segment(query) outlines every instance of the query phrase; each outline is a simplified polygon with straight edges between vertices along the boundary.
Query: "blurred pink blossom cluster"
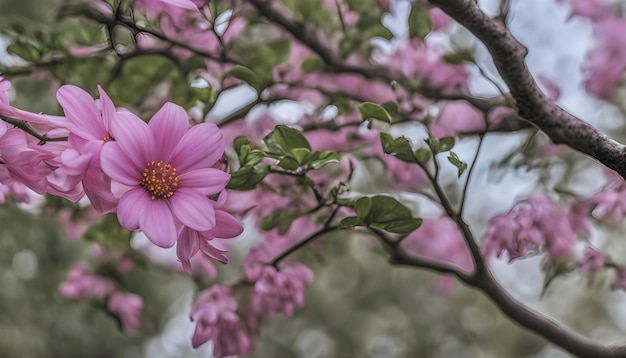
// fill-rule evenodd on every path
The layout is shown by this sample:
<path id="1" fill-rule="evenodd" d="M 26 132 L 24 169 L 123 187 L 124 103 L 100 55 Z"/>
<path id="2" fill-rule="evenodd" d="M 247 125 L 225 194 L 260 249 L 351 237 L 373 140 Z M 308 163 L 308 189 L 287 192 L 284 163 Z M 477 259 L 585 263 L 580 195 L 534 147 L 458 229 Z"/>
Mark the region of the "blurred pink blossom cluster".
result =
<path id="1" fill-rule="evenodd" d="M 482 246 L 484 251 L 488 255 L 495 255 L 499 257 L 506 253 L 510 261 L 521 257 L 531 252 L 545 251 L 550 258 L 558 260 L 572 255 L 577 235 L 589 235 L 589 223 L 584 211 L 576 210 L 562 211 L 550 197 L 543 195 L 525 199 L 516 204 L 509 212 L 496 215 L 489 222 Z"/>
<path id="2" fill-rule="evenodd" d="M 106 299 L 106 305 L 109 312 L 118 317 L 124 329 L 128 331 L 134 331 L 138 329 L 140 325 L 140 317 L 143 306 L 143 300 L 141 296 L 126 292 L 120 291 L 116 283 L 111 279 L 96 275 L 90 272 L 81 266 L 76 266 L 70 271 L 66 280 L 60 285 L 60 292 L 61 296 L 67 299 L 77 300 Z"/>
<path id="3" fill-rule="evenodd" d="M 611 1 L 607 0 L 567 0 L 571 10 L 571 17 L 575 16 L 587 18 L 593 22 L 594 28 L 594 34 L 597 40 L 597 45 L 589 52 L 583 69 L 587 78 L 584 84 L 586 91 L 600 99 L 611 99 L 615 93 L 617 87 L 622 83 L 626 66 L 626 18 L 618 14 L 617 9 Z"/>

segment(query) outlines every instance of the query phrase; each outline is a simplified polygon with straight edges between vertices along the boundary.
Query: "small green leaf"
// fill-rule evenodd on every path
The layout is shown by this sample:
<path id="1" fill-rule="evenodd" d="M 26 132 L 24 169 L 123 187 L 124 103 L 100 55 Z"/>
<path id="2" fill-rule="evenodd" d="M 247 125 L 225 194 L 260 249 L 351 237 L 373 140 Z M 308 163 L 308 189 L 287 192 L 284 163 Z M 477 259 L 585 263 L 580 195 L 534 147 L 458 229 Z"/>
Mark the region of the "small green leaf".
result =
<path id="1" fill-rule="evenodd" d="M 310 56 L 305 57 L 301 63 L 301 68 L 302 72 L 306 74 L 309 73 L 314 72 L 322 69 L 326 66 L 325 65 L 324 61 L 318 56 L 314 55 L 310 55 Z"/>
<path id="2" fill-rule="evenodd" d="M 472 52 L 466 49 L 465 50 L 455 51 L 457 52 L 448 53 L 443 56 L 444 61 L 451 64 L 460 64 L 466 62 L 475 62 L 475 60 Z"/>
<path id="3" fill-rule="evenodd" d="M 425 148 L 421 148 L 414 152 L 414 154 L 418 161 L 423 164 L 427 163 L 430 160 L 431 156 L 431 151 Z"/>
<path id="4" fill-rule="evenodd" d="M 273 213 L 262 218 L 259 223 L 260 228 L 267 231 L 277 228 L 280 236 L 285 235 L 289 229 L 293 221 L 297 219 L 303 215 L 303 213 L 298 211 L 280 211 L 282 212 Z"/>
<path id="5" fill-rule="evenodd" d="M 363 102 L 356 107 L 362 115 L 363 121 L 371 118 L 383 121 L 387 123 L 391 123 L 391 117 L 384 107 L 380 105 L 374 103 L 368 102 Z"/>
<path id="6" fill-rule="evenodd" d="M 361 197 L 355 202 L 354 209 L 360 222 L 367 226 L 372 227 L 399 234 L 407 234 L 421 226 L 422 220 L 418 218 L 414 218 L 410 210 L 396 199 L 386 196 L 375 196 L 373 197 Z"/>
<path id="7" fill-rule="evenodd" d="M 394 139 L 387 133 L 381 133 L 380 136 L 383 150 L 386 154 L 390 154 L 403 161 L 411 163 L 419 163 L 419 162 L 413 150 L 411 145 L 406 137 L 402 136 Z"/>
<path id="8" fill-rule="evenodd" d="M 440 146 L 438 154 L 439 153 L 448 151 L 454 147 L 455 143 L 455 139 L 452 137 L 444 137 L 439 139 Z"/>
<path id="9" fill-rule="evenodd" d="M 359 218 L 357 217 L 351 216 L 353 217 L 347 217 L 342 219 L 339 224 L 339 228 L 341 229 L 345 229 L 352 228 L 356 226 L 363 226 L 363 224 Z"/>
<path id="10" fill-rule="evenodd" d="M 292 149 L 299 148 L 303 148 L 311 150 L 310 145 L 301 132 L 297 130 L 284 125 L 277 125 L 274 130 L 263 139 L 263 143 L 268 147 L 268 151 L 274 154 L 285 155 L 289 153 Z"/>
<path id="11" fill-rule="evenodd" d="M 246 67 L 239 65 L 237 65 L 228 72 L 232 76 L 245 82 L 253 88 L 259 93 L 261 92 L 261 82 L 257 76 L 253 71 Z"/>
<path id="12" fill-rule="evenodd" d="M 291 49 L 291 40 L 287 39 L 280 39 L 269 42 L 257 47 L 249 57 L 249 63 L 255 73 L 264 76 L 271 72 L 271 70 L 279 64 L 285 62 L 289 57 Z"/>
<path id="13" fill-rule="evenodd" d="M 233 189 L 243 191 L 251 190 L 255 188 L 258 183 L 260 183 L 269 172 L 269 165 L 256 165 L 254 166 L 247 166 L 239 168 L 239 169 L 231 174 L 231 178 L 227 186 L 228 189 Z"/>
<path id="14" fill-rule="evenodd" d="M 542 264 L 541 270 L 544 272 L 544 280 L 542 290 L 540 297 L 543 297 L 547 291 L 547 290 L 553 281 L 560 276 L 563 276 L 573 271 L 576 268 L 567 260 L 545 260 Z"/>
<path id="15" fill-rule="evenodd" d="M 313 151 L 308 154 L 304 159 L 303 164 L 307 166 L 308 169 L 314 169 L 312 170 L 318 169 L 328 164 L 337 162 L 339 161 L 339 157 L 337 153 L 333 151 L 322 151 L 324 152 L 317 151 Z"/>
<path id="16" fill-rule="evenodd" d="M 458 175 L 459 179 L 460 177 L 464 172 L 467 168 L 467 164 L 459 159 L 459 158 L 456 153 L 452 152 L 451 151 L 449 157 L 448 155 L 448 159 L 458 170 Z"/>
<path id="17" fill-rule="evenodd" d="M 24 60 L 30 62 L 36 62 L 40 60 L 42 55 L 40 50 L 34 45 L 23 41 L 19 41 L 9 44 L 6 50 L 8 54 L 12 54 L 18 56 Z"/>
<path id="18" fill-rule="evenodd" d="M 426 7 L 415 4 L 414 3 L 409 14 L 408 22 L 409 26 L 409 37 L 418 37 L 423 39 L 431 30 L 431 22 L 429 12 Z"/>
<path id="19" fill-rule="evenodd" d="M 295 159 L 291 157 L 287 156 L 286 156 L 279 160 L 278 164 L 276 165 L 284 169 L 292 171 L 297 170 L 300 166 L 299 162 Z"/>

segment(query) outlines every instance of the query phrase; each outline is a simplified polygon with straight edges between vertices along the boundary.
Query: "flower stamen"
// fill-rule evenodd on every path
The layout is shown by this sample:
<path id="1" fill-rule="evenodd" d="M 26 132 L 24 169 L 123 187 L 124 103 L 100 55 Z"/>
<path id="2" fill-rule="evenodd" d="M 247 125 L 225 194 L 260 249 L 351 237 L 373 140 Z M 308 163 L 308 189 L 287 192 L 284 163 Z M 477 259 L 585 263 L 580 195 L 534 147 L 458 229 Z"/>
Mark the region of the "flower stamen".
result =
<path id="1" fill-rule="evenodd" d="M 151 200 L 170 198 L 178 188 L 179 179 L 177 175 L 177 169 L 167 162 L 167 164 L 162 161 L 150 161 L 147 165 L 143 172 L 143 178 L 140 182 L 140 185 L 146 189 L 151 195 Z"/>

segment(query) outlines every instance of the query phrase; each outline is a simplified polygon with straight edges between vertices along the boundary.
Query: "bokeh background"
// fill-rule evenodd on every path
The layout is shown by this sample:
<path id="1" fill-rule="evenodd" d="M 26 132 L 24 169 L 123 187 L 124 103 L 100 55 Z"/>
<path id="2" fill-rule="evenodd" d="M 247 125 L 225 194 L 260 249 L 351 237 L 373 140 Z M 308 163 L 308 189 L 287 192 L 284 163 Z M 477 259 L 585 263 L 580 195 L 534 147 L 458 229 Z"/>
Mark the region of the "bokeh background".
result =
<path id="1" fill-rule="evenodd" d="M 277 317 L 262 329 L 254 357 L 300 357 L 305 358 L 356 357 L 464 357 L 565 357 L 569 356 L 508 320 L 483 294 L 428 272 L 389 265 L 379 245 L 344 233 L 325 238 L 323 256 L 306 251 L 295 256 L 315 270 L 315 280 L 309 291 L 305 307 L 292 318 Z M 132 335 L 123 334 L 116 320 L 101 307 L 61 299 L 58 288 L 72 266 L 85 258 L 91 248 L 71 241 L 55 220 L 35 205 L 19 206 L 10 203 L 0 206 L 0 357 L 210 357 L 210 344 L 193 351 L 189 341 L 194 328 L 187 318 L 196 285 L 187 275 L 160 265 L 141 265 L 124 279 L 124 284 L 143 296 L 145 302 L 140 331 Z M 533 73 L 544 75 L 561 87 L 560 105 L 623 140 L 624 124 L 619 107 L 592 100 L 582 90 L 581 64 L 593 41 L 591 25 L 583 20 L 567 20 L 567 7 L 545 0 L 512 0 L 511 30 L 530 50 L 527 62 Z M 626 293 L 609 291 L 610 277 L 583 278 L 574 274 L 557 279 L 542 298 L 541 259 L 529 258 L 510 264 L 499 260 L 493 263 L 497 277 L 514 297 L 581 333 L 603 342 L 621 342 L 626 332 Z M 570 172 L 537 170 L 528 165 L 501 167 L 502 160 L 525 140 L 525 134 L 488 137 L 470 192 L 467 214 L 476 232 L 481 235 L 490 216 L 508 209 L 519 198 L 540 191 L 543 186 L 561 180 L 583 193 L 591 193 L 601 185 L 601 170 L 588 160 L 576 156 Z M 0 0 L 0 63 L 7 65 L 20 63 L 4 51 L 10 39 L 23 34 L 71 33 L 78 38 L 85 29 L 80 21 L 59 23 L 56 12 L 72 1 L 48 0 Z M 16 107 L 49 113 L 60 113 L 53 94 L 58 83 L 31 75 L 12 78 L 15 87 L 13 103 Z M 231 264 L 219 267 L 220 275 L 227 279 L 238 274 L 238 264 L 256 236 L 251 227 L 230 254 Z M 449 30 L 455 42 L 471 47 L 489 75 L 497 78 L 484 49 L 459 27 Z M 108 71 L 107 63 L 96 63 L 68 76 L 68 81 L 94 90 L 101 71 Z M 619 229 L 596 230 L 592 239 L 609 246 L 614 257 L 624 257 L 623 232 Z M 236 99 L 245 97 L 245 87 L 226 95 L 210 115 L 215 118 L 245 104 Z M 406 5 L 400 4 L 399 19 L 388 18 L 386 23 L 397 36 L 406 31 Z M 493 94 L 494 89 L 482 80 L 471 83 L 474 93 Z M 458 155 L 471 158 L 475 141 L 459 142 Z M 493 14 L 497 8 L 497 1 L 480 1 Z M 111 95 L 123 101 L 121 89 Z M 373 188 L 360 187 L 365 193 Z M 375 171 L 361 175 L 378 175 Z"/>

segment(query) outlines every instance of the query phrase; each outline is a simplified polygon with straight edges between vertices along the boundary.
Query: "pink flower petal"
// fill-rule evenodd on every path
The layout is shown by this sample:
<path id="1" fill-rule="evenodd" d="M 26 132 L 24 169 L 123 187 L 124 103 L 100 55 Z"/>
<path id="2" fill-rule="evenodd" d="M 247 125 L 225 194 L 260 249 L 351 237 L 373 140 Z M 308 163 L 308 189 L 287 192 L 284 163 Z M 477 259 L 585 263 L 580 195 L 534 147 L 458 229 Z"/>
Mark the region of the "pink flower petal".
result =
<path id="1" fill-rule="evenodd" d="M 215 210 L 215 216 L 216 222 L 216 226 L 207 232 L 211 235 L 217 238 L 231 238 L 235 237 L 239 235 L 243 232 L 243 228 L 237 219 L 227 212 L 222 210 Z"/>
<path id="2" fill-rule="evenodd" d="M 181 107 L 172 103 L 168 102 L 161 107 L 154 115 L 151 119 L 148 125 L 153 131 L 156 143 L 158 143 L 158 156 L 166 162 L 168 162 L 177 144 L 189 129 L 189 121 L 186 111 Z"/>
<path id="3" fill-rule="evenodd" d="M 118 142 L 107 142 L 103 147 L 101 153 L 101 166 L 103 171 L 112 179 L 126 185 L 137 186 L 141 180 L 142 169 L 135 166 L 128 157 Z"/>
<path id="4" fill-rule="evenodd" d="M 200 168 L 211 167 L 215 162 L 221 158 L 224 152 L 224 146 L 223 137 L 217 126 L 211 123 L 202 123 L 191 127 L 180 141 L 174 150 L 170 163 L 176 167 L 181 173 Z"/>
<path id="5" fill-rule="evenodd" d="M 117 216 L 121 226 L 128 230 L 138 230 L 140 227 L 140 221 L 142 217 L 148 215 L 146 211 L 152 200 L 149 194 L 145 189 L 139 187 L 130 190 L 123 195 L 118 202 L 117 211 Z"/>
<path id="6" fill-rule="evenodd" d="M 197 231 L 184 228 L 182 231 L 180 236 L 177 241 L 177 247 L 176 249 L 178 258 L 182 264 L 183 268 L 187 273 L 192 274 L 192 269 L 190 260 L 199 250 L 199 245 L 200 239 Z"/>
<path id="7" fill-rule="evenodd" d="M 143 211 L 139 221 L 140 228 L 152 243 L 163 248 L 168 248 L 174 245 L 178 236 L 174 218 L 170 209 L 165 200 L 150 200 L 148 201 L 142 200 L 142 202 L 136 204 L 140 206 L 144 206 L 144 208 L 137 208 Z"/>
<path id="8" fill-rule="evenodd" d="M 99 84 L 98 86 L 98 90 L 100 94 L 100 98 L 102 110 L 102 116 L 103 124 L 107 133 L 111 132 L 111 122 L 113 117 L 116 112 L 115 106 L 110 98 L 104 90 Z"/>
<path id="9" fill-rule="evenodd" d="M 179 188 L 169 200 L 174 214 L 183 224 L 194 230 L 203 231 L 209 230 L 215 226 L 215 212 L 212 201 L 201 193 L 193 189 Z"/>
<path id="10" fill-rule="evenodd" d="M 179 176 L 179 185 L 183 188 L 193 188 L 205 195 L 212 195 L 219 192 L 224 189 L 230 178 L 230 175 L 220 170 L 211 168 L 203 168 L 186 172 Z"/>
<path id="11" fill-rule="evenodd" d="M 97 139 L 101 140 L 108 134 L 101 119 L 101 114 L 92 97 L 85 91 L 78 87 L 71 85 L 65 85 L 58 89 L 56 96 L 58 101 L 63 108 L 65 114 L 72 124 L 72 133 L 86 139 Z"/>
<path id="12" fill-rule="evenodd" d="M 162 158 L 154 158 L 155 149 L 155 141 L 152 131 L 145 122 L 130 112 L 116 112 L 112 120 L 111 127 L 111 132 L 119 144 L 121 148 L 126 154 L 131 161 L 138 168 L 144 168 L 149 161 L 155 160 L 157 161 Z"/>

